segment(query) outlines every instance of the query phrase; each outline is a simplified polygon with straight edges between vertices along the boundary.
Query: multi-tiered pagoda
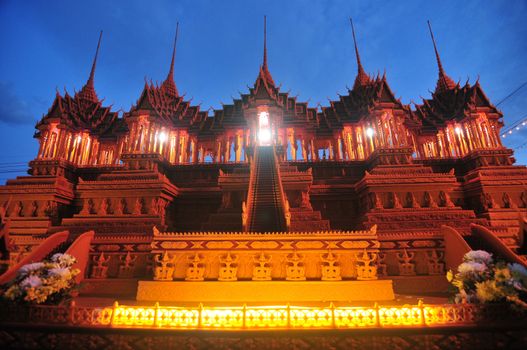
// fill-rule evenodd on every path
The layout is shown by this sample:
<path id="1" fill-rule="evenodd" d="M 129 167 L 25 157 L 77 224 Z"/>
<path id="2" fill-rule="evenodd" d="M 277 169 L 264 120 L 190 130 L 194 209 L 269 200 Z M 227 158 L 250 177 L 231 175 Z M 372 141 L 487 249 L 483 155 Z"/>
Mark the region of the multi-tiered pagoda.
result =
<path id="1" fill-rule="evenodd" d="M 478 81 L 460 86 L 447 75 L 433 40 L 439 74 L 432 96 L 413 106 L 402 103 L 391 90 L 386 76 L 370 76 L 364 69 L 353 31 L 358 72 L 351 90 L 325 107 L 311 107 L 279 89 L 270 71 L 264 34 L 263 57 L 254 85 L 238 98 L 211 113 L 180 96 L 174 77 L 175 41 L 167 78 L 159 85 L 146 82 L 137 102 L 121 117 L 99 98 L 94 87 L 100 39 L 89 77 L 82 89 L 73 95 L 57 93 L 48 113 L 36 124 L 39 152 L 29 164 L 28 176 L 20 176 L 0 188 L 2 256 L 5 274 L 0 277 L 2 283 L 13 277 L 18 265 L 65 250 L 80 257 L 84 285 L 81 295 L 153 301 L 185 302 L 298 301 L 391 300 L 395 294 L 440 292 L 446 289 L 445 271 L 457 265 L 467 248 L 484 248 L 519 263 L 524 252 L 523 226 L 527 212 L 527 167 L 514 164 L 513 151 L 501 144 L 502 113 L 489 101 Z"/>

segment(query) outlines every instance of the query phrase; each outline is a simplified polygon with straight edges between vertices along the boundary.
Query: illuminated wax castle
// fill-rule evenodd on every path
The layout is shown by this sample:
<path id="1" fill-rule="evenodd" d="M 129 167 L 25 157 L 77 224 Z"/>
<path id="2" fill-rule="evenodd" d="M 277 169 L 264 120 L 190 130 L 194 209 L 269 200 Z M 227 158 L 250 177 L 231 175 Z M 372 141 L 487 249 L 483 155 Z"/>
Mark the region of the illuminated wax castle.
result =
<path id="1" fill-rule="evenodd" d="M 316 109 L 280 90 L 269 71 L 265 34 L 262 61 L 255 83 L 246 94 L 210 114 L 180 96 L 174 79 L 175 43 L 168 75 L 161 85 L 146 83 L 135 105 L 121 117 L 100 101 L 94 86 L 98 47 L 87 84 L 73 95 L 58 93 L 49 111 L 36 126 L 40 149 L 30 165 L 29 176 L 18 177 L 0 188 L 3 221 L 2 240 L 3 269 L 12 272 L 1 281 L 8 281 L 18 263 L 30 261 L 54 251 L 70 251 L 83 261 L 84 294 L 151 301 L 199 302 L 289 302 L 300 301 L 391 300 L 395 293 L 425 293 L 445 290 L 445 269 L 455 265 L 459 245 L 474 244 L 476 237 L 496 238 L 488 249 L 506 249 L 516 255 L 521 253 L 520 218 L 527 213 L 527 168 L 513 164 L 512 151 L 500 144 L 501 113 L 487 98 L 479 83 L 457 85 L 444 70 L 434 41 L 439 73 L 437 85 L 431 97 L 412 107 L 395 98 L 385 76 L 372 77 L 365 72 L 355 43 L 358 72 L 351 90 L 326 106 Z"/>

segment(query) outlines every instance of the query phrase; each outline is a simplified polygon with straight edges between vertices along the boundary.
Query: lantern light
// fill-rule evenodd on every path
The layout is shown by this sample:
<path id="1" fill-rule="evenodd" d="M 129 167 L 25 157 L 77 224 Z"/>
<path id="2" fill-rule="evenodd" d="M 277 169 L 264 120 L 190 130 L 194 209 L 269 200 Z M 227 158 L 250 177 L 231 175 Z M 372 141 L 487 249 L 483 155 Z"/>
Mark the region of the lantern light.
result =
<path id="1" fill-rule="evenodd" d="M 366 130 L 366 135 L 371 138 L 374 136 L 375 132 L 373 128 L 369 127 Z"/>
<path id="2" fill-rule="evenodd" d="M 163 143 L 167 140 L 167 134 L 165 132 L 161 132 L 159 135 L 159 140 L 162 144 Z"/>

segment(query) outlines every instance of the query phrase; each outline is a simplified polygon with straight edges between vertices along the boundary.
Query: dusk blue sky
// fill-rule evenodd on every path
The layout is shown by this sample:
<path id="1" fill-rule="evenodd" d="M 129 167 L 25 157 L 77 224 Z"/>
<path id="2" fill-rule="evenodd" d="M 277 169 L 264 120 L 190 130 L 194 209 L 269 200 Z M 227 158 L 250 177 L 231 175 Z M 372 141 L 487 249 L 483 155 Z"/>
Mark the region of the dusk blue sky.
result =
<path id="1" fill-rule="evenodd" d="M 176 22 L 180 22 L 175 74 L 178 90 L 204 109 L 219 108 L 255 82 L 262 55 L 262 16 L 267 14 L 269 66 L 275 81 L 312 106 L 328 104 L 327 98 L 335 99 L 353 84 L 357 69 L 348 17 L 353 17 L 364 68 L 370 73 L 385 72 L 392 91 L 406 103 L 418 102 L 435 88 L 438 70 L 425 20 L 431 20 L 445 70 L 455 80 L 475 82 L 478 76 L 487 95 L 495 104 L 527 80 L 527 1 L 293 1 L 71 1 L 18 1 L 0 0 L 0 124 L 1 128 L 0 183 L 22 173 L 26 163 L 36 156 L 37 142 L 32 137 L 35 123 L 51 106 L 56 90 L 79 90 L 87 80 L 100 29 L 104 32 L 95 79 L 96 92 L 115 110 L 127 111 L 140 95 L 145 77 L 162 82 L 168 71 Z M 527 117 L 527 86 L 498 107 L 504 112 L 506 126 L 520 118 Z M 527 128 L 504 140 L 508 147 L 518 147 L 527 141 Z M 515 150 L 519 164 L 527 164 L 527 147 Z"/>

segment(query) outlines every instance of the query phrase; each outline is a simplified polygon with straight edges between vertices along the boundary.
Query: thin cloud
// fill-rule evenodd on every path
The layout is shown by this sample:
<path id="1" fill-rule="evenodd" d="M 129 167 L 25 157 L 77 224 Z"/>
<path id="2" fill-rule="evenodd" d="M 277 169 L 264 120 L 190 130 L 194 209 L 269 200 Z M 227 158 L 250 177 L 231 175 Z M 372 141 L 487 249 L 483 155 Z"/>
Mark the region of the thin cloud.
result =
<path id="1" fill-rule="evenodd" d="M 13 84 L 9 82 L 4 82 L 0 81 L 0 121 L 9 124 L 30 124 L 34 122 L 34 117 L 30 111 L 29 104 L 24 100 L 15 94 Z"/>

